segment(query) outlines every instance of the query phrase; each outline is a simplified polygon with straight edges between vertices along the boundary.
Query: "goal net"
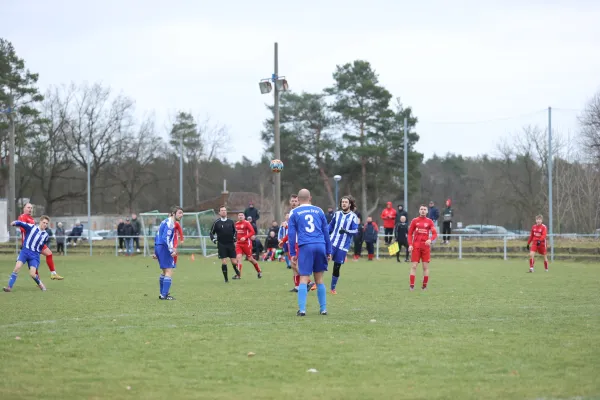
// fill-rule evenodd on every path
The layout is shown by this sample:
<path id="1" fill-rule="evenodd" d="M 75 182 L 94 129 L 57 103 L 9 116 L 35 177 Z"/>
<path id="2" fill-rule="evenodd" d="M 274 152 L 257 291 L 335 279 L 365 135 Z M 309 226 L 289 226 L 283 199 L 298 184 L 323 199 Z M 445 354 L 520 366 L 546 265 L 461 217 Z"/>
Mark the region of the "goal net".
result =
<path id="1" fill-rule="evenodd" d="M 213 209 L 199 212 L 186 212 L 180 222 L 184 236 L 184 243 L 178 245 L 178 253 L 189 253 L 201 254 L 206 257 L 216 254 L 216 246 L 210 241 L 209 234 L 212 225 L 217 217 Z M 157 211 L 142 213 L 137 215 L 141 221 L 144 241 L 144 255 L 146 256 L 154 254 L 154 240 L 161 222 L 168 217 L 168 213 L 164 213 Z"/>

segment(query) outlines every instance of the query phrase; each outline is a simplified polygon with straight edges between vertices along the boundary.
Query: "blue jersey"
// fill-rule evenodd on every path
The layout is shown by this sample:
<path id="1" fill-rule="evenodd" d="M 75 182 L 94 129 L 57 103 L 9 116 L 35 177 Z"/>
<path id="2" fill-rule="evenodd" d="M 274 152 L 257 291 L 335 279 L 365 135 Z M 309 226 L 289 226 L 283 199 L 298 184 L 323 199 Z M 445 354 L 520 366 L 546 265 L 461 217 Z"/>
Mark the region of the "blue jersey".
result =
<path id="1" fill-rule="evenodd" d="M 334 215 L 329 225 L 330 240 L 333 248 L 348 250 L 352 242 L 352 238 L 358 231 L 358 220 L 356 214 L 351 211 L 345 213 L 342 211 L 337 211 Z M 338 232 L 343 229 L 347 232 L 341 234 Z"/>
<path id="2" fill-rule="evenodd" d="M 49 237 L 48 233 L 46 231 L 42 231 L 37 225 L 25 223 L 20 221 L 15 221 L 16 226 L 23 228 L 25 231 L 25 237 L 23 243 L 23 248 L 37 253 L 41 253 L 43 246 L 47 244 Z"/>
<path id="3" fill-rule="evenodd" d="M 300 246 L 311 244 L 324 244 L 328 255 L 332 253 L 331 243 L 328 230 L 328 225 L 326 217 L 321 208 L 307 204 L 301 204 L 290 212 L 288 224 L 288 236 L 291 257 L 296 255 L 296 243 Z"/>
<path id="4" fill-rule="evenodd" d="M 175 233 L 174 226 L 174 221 L 169 217 L 161 222 L 156 236 L 155 237 L 155 246 L 160 245 L 166 246 L 171 254 L 174 250 L 174 237 Z"/>

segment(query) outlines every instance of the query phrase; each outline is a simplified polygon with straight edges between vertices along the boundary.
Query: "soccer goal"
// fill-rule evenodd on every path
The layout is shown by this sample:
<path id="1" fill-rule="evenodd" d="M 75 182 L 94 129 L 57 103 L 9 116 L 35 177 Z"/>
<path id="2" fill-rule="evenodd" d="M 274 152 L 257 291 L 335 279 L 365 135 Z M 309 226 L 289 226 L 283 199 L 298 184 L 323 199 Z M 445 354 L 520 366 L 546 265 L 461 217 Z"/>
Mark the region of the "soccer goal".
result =
<path id="1" fill-rule="evenodd" d="M 186 212 L 180 222 L 184 236 L 184 243 L 178 245 L 178 253 L 183 254 L 201 254 L 207 257 L 216 254 L 216 246 L 210 241 L 209 234 L 212 225 L 217 217 L 213 209 L 199 212 Z M 151 256 L 154 252 L 154 239 L 161 222 L 168 217 L 168 213 L 164 213 L 157 210 L 138 214 L 141 221 L 144 241 L 144 256 Z"/>

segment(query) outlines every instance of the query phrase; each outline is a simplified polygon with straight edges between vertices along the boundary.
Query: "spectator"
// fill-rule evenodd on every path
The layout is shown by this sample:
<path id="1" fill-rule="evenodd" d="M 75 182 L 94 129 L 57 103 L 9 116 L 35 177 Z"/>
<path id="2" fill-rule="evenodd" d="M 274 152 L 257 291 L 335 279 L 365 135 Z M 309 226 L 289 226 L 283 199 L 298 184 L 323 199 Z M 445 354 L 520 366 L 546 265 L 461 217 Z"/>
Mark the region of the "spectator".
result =
<path id="1" fill-rule="evenodd" d="M 405 216 L 403 214 L 395 228 L 395 238 L 399 246 L 399 250 L 396 254 L 397 262 L 400 262 L 400 252 L 403 246 L 405 249 L 405 262 L 409 262 L 409 256 L 408 233 L 409 225 Z"/>
<path id="2" fill-rule="evenodd" d="M 256 234 L 258 234 L 257 225 L 256 223 L 251 216 L 247 216 L 249 217 L 246 217 L 247 221 L 252 225 L 254 230 Z"/>
<path id="3" fill-rule="evenodd" d="M 83 225 L 78 219 L 73 226 L 70 233 L 68 238 L 67 239 L 67 244 L 71 242 L 72 239 L 74 241 L 73 246 L 76 246 L 78 241 L 79 241 L 83 232 Z"/>
<path id="4" fill-rule="evenodd" d="M 443 242 L 444 244 L 448 244 L 449 242 L 452 229 L 453 211 L 451 207 L 451 199 L 446 199 L 446 207 L 443 212 L 443 228 L 442 226 Z"/>
<path id="5" fill-rule="evenodd" d="M 264 248 L 260 240 L 255 235 L 253 236 L 252 237 L 252 247 L 253 257 L 256 261 L 260 259 L 260 255 L 264 250 Z"/>
<path id="6" fill-rule="evenodd" d="M 123 220 L 124 219 L 119 219 L 117 227 L 117 233 L 119 245 L 119 248 L 118 252 L 120 253 L 124 251 L 125 247 L 125 230 L 124 232 L 125 224 Z"/>
<path id="7" fill-rule="evenodd" d="M 399 204 L 401 205 L 398 205 L 398 210 L 396 214 L 395 223 L 395 225 L 397 225 L 401 222 L 400 221 L 401 216 L 403 216 L 407 219 L 405 220 L 408 221 L 408 214 L 406 210 L 404 208 L 403 204 Z"/>
<path id="8" fill-rule="evenodd" d="M 333 218 L 334 214 L 333 208 L 332 207 L 328 207 L 328 210 L 326 216 L 327 222 L 330 223 Z"/>
<path id="9" fill-rule="evenodd" d="M 124 234 L 126 247 L 126 251 L 125 254 L 130 257 L 133 253 L 133 242 L 135 234 L 134 228 L 131 222 L 129 217 L 127 217 L 125 222 L 124 229 Z"/>
<path id="10" fill-rule="evenodd" d="M 50 227 L 49 226 L 46 228 L 46 232 L 48 235 L 48 239 L 47 244 L 48 248 L 51 248 L 51 243 L 53 235 L 53 233 Z"/>
<path id="11" fill-rule="evenodd" d="M 131 224 L 133 228 L 133 241 L 135 244 L 136 252 L 139 253 L 141 252 L 140 247 L 139 236 L 141 232 L 142 227 L 140 222 L 137 218 L 137 214 L 133 213 L 131 218 Z"/>
<path id="12" fill-rule="evenodd" d="M 245 209 L 244 214 L 247 220 L 250 221 L 248 218 L 251 217 L 254 222 L 254 226 L 256 224 L 260 218 L 260 214 L 259 210 L 255 208 L 253 203 L 252 200 L 249 204 L 248 208 Z M 256 227 L 255 230 L 256 232 Z"/>
<path id="13" fill-rule="evenodd" d="M 378 233 L 378 228 L 376 223 L 371 219 L 373 218 L 369 216 L 363 230 L 363 238 L 367 248 L 368 254 L 368 260 L 372 261 L 374 257 L 374 246 L 377 241 Z"/>
<path id="14" fill-rule="evenodd" d="M 362 223 L 361 222 L 360 218 L 358 218 L 358 223 L 357 232 L 353 238 L 354 246 L 354 260 L 356 261 L 360 258 L 362 250 L 363 240 L 363 233 L 364 228 Z"/>
<path id="15" fill-rule="evenodd" d="M 269 236 L 270 232 L 275 232 L 276 235 L 276 237 L 279 232 L 279 226 L 277 222 L 278 221 L 273 221 L 271 227 L 270 227 L 268 232 L 267 233 Z"/>
<path id="16" fill-rule="evenodd" d="M 55 232 L 57 247 L 57 254 L 61 254 L 64 255 L 65 233 L 62 222 L 58 222 L 56 232 Z"/>
<path id="17" fill-rule="evenodd" d="M 278 244 L 279 242 L 276 236 L 274 231 L 270 231 L 265 241 L 265 245 L 264 246 L 266 249 L 266 253 L 263 259 L 263 261 L 272 261 L 275 259 L 277 248 L 278 250 Z"/>
<path id="18" fill-rule="evenodd" d="M 438 209 L 433 201 L 430 201 L 429 205 L 429 209 L 427 217 L 433 221 L 437 229 L 439 217 L 440 214 Z"/>
<path id="19" fill-rule="evenodd" d="M 381 216 L 382 221 L 383 219 L 383 224 L 385 235 L 385 244 L 388 245 L 392 243 L 396 217 L 397 214 L 395 209 L 393 209 L 392 202 L 387 202 L 387 207 L 382 211 Z"/>

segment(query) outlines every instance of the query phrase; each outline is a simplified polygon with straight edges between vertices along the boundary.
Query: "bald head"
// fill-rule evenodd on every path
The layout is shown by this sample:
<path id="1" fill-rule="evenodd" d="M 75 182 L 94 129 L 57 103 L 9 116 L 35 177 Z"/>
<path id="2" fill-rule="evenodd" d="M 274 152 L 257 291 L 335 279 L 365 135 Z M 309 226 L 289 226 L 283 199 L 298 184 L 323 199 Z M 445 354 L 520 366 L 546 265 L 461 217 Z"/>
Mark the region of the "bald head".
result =
<path id="1" fill-rule="evenodd" d="M 307 204 L 310 202 L 311 198 L 310 191 L 307 189 L 301 189 L 298 193 L 298 200 L 300 204 Z"/>

